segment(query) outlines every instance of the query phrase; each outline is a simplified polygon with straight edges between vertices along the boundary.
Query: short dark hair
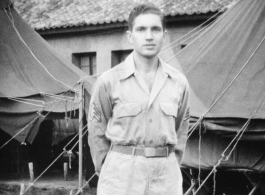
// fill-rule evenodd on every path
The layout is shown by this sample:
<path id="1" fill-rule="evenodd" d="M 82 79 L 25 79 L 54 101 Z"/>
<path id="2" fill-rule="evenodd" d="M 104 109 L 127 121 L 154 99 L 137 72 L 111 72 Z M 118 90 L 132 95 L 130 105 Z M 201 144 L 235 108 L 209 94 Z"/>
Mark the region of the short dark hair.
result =
<path id="1" fill-rule="evenodd" d="M 162 24 L 163 30 L 165 30 L 165 21 L 164 16 L 160 9 L 153 4 L 151 3 L 142 3 L 144 4 L 140 4 L 133 8 L 129 15 L 128 24 L 129 30 L 131 30 L 132 31 L 135 19 L 137 17 L 142 14 L 154 14 L 159 16 L 161 20 Z"/>

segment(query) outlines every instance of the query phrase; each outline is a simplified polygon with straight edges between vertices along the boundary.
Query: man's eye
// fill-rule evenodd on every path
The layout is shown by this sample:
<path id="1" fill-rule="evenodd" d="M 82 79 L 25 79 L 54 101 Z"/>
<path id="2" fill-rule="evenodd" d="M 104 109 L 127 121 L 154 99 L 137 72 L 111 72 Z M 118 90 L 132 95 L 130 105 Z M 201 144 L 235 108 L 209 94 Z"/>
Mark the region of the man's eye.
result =
<path id="1" fill-rule="evenodd" d="M 153 31 L 159 32 L 163 30 L 162 29 L 158 27 L 156 27 L 152 29 L 154 30 Z"/>
<path id="2" fill-rule="evenodd" d="M 141 27 L 137 29 L 139 30 L 137 31 L 144 31 L 145 29 L 146 28 Z"/>

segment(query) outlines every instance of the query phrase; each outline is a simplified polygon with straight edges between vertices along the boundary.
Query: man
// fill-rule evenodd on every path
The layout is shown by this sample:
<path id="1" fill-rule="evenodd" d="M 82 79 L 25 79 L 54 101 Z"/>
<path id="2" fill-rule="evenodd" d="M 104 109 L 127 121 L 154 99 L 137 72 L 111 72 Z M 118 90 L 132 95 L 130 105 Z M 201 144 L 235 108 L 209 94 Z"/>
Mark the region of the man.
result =
<path id="1" fill-rule="evenodd" d="M 158 8 L 151 4 L 141 4 L 133 9 L 129 17 L 129 29 L 127 32 L 129 42 L 133 45 L 134 49 L 133 53 L 128 56 L 125 61 L 102 75 L 97 81 L 93 89 L 93 93 L 91 99 L 88 119 L 89 125 L 89 142 L 92 156 L 96 172 L 99 176 L 99 180 L 97 192 L 98 195 L 133 195 L 156 194 L 163 195 L 167 194 L 174 195 L 178 195 L 182 194 L 182 177 L 179 165 L 186 145 L 189 118 L 188 107 L 188 84 L 186 78 L 178 71 L 172 68 L 164 62 L 157 56 L 162 46 L 163 40 L 166 34 L 163 15 Z"/>

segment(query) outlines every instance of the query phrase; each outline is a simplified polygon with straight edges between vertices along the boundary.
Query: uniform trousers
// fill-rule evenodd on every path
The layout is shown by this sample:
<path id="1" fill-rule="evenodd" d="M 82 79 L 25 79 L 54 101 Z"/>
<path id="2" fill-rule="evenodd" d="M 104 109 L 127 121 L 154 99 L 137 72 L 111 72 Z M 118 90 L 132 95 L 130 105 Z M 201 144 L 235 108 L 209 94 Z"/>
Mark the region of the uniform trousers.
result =
<path id="1" fill-rule="evenodd" d="M 180 168 L 176 156 L 174 152 L 170 153 L 168 157 L 155 157 L 149 158 L 142 156 L 129 155 L 116 152 L 110 151 L 107 156 L 103 165 L 99 178 L 97 191 L 97 195 L 183 195 L 183 188 L 182 186 L 183 180 Z"/>

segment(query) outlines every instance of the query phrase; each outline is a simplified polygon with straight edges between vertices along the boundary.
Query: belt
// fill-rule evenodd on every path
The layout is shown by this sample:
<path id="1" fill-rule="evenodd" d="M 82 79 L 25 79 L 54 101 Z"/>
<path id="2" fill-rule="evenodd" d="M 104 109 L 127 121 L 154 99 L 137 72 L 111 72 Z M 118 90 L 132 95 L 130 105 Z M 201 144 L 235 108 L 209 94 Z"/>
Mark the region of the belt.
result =
<path id="1" fill-rule="evenodd" d="M 110 149 L 110 151 L 116 152 L 129 155 L 142 156 L 149 158 L 160 157 L 168 157 L 170 153 L 174 151 L 174 148 L 171 146 L 162 147 L 158 148 L 140 148 L 136 147 L 119 145 L 115 145 L 113 144 Z"/>

